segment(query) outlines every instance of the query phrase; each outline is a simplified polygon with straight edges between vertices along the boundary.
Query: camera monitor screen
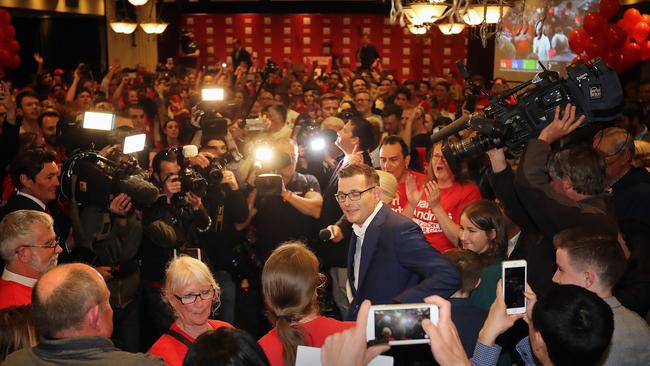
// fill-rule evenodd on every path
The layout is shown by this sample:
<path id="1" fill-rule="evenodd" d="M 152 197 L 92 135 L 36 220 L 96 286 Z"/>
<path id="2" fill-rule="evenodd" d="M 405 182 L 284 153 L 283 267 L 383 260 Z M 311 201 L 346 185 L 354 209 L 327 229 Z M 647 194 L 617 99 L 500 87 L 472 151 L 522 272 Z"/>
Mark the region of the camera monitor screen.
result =
<path id="1" fill-rule="evenodd" d="M 584 17 L 588 12 L 599 11 L 599 0 L 568 0 L 558 1 L 531 0 L 524 2 L 517 2 L 515 6 L 504 15 L 502 31 L 495 39 L 494 78 L 501 77 L 507 80 L 520 81 L 526 81 L 532 79 L 534 75 L 542 71 L 539 61 L 548 69 L 559 72 L 561 76 L 565 76 L 565 69 L 577 55 L 570 50 L 568 39 L 571 32 L 582 27 Z"/>
<path id="2" fill-rule="evenodd" d="M 401 309 L 389 309 L 375 310 L 375 339 L 387 339 L 391 341 L 413 340 L 420 339 L 429 339 L 421 325 L 422 320 L 431 318 L 430 307 L 419 307 L 421 308 Z"/>

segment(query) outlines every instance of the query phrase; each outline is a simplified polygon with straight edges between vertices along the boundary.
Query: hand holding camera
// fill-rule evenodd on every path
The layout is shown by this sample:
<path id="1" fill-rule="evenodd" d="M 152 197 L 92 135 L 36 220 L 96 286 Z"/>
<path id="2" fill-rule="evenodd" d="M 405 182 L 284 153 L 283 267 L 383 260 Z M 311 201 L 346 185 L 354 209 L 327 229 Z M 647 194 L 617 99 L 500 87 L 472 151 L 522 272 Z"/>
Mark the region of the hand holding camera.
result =
<path id="1" fill-rule="evenodd" d="M 172 196 L 177 193 L 181 191 L 182 186 L 181 184 L 180 177 L 177 175 L 171 175 L 165 180 L 164 185 L 164 193 L 167 197 L 169 202 L 170 201 Z"/>

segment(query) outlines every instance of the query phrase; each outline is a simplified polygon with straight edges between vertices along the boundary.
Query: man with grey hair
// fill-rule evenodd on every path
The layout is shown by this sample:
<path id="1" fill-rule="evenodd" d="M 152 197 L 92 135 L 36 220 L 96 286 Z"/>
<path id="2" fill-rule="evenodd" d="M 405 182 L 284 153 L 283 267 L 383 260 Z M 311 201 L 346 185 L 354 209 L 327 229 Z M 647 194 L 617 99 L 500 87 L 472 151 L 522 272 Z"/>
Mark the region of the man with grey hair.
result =
<path id="1" fill-rule="evenodd" d="M 151 355 L 137 354 L 121 351 L 115 347 L 109 338 L 113 332 L 112 311 L 109 301 L 110 293 L 101 275 L 93 268 L 84 264 L 76 263 L 58 266 L 42 275 L 35 285 L 33 295 L 33 311 L 36 330 L 41 337 L 38 344 L 32 348 L 24 348 L 8 356 L 3 365 L 101 365 L 112 366 L 117 364 L 121 366 L 138 365 L 163 365 L 163 361 Z"/>
<path id="2" fill-rule="evenodd" d="M 20 210 L 8 213 L 0 223 L 0 253 L 5 265 L 0 282 L 0 309 L 15 306 L 30 304 L 31 300 L 32 288 L 39 277 L 57 264 L 58 255 L 62 252 L 54 231 L 52 218 L 46 213 L 33 210 Z"/>

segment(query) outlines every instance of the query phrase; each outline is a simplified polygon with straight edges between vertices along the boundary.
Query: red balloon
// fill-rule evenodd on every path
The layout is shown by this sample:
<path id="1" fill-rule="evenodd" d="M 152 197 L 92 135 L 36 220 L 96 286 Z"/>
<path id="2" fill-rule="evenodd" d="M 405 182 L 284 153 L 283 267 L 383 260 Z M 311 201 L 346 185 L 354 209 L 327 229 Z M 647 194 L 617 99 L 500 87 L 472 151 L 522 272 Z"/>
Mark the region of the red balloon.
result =
<path id="1" fill-rule="evenodd" d="M 625 42 L 627 38 L 627 34 L 619 25 L 609 24 L 606 34 L 606 39 L 608 47 L 612 50 L 617 50 L 622 47 Z"/>
<path id="2" fill-rule="evenodd" d="M 600 32 L 607 26 L 607 20 L 601 15 L 597 13 L 591 12 L 586 14 L 583 25 L 583 27 L 588 34 L 592 36 L 596 36 Z"/>
<path id="3" fill-rule="evenodd" d="M 5 68 L 9 66 L 9 62 L 11 61 L 11 56 L 9 52 L 9 51 L 4 48 L 0 48 L 0 68 Z"/>
<path id="4" fill-rule="evenodd" d="M 584 51 L 586 46 L 589 41 L 589 36 L 584 30 L 580 28 L 575 30 L 570 33 L 568 38 L 569 42 L 570 49 L 576 54 L 580 54 Z"/>
<path id="5" fill-rule="evenodd" d="M 585 50 L 589 59 L 594 59 L 592 58 L 603 56 L 607 51 L 607 47 L 603 39 L 598 39 L 591 37 L 588 42 L 586 46 Z"/>
<path id="6" fill-rule="evenodd" d="M 13 55 L 11 59 L 10 60 L 8 67 L 12 69 L 16 69 L 20 64 L 21 60 L 19 55 Z"/>
<path id="7" fill-rule="evenodd" d="M 610 19 L 617 14 L 620 8 L 619 0 L 601 0 L 600 3 L 600 13 L 604 18 L 608 20 Z"/>
<path id="8" fill-rule="evenodd" d="M 3 27 L 3 30 L 5 34 L 5 39 L 9 40 L 14 38 L 15 34 L 15 30 L 14 26 L 10 25 Z"/>
<path id="9" fill-rule="evenodd" d="M 641 47 L 636 43 L 629 42 L 625 44 L 622 48 L 620 53 L 622 54 L 625 64 L 631 67 L 639 61 L 641 53 Z"/>
<path id="10" fill-rule="evenodd" d="M 11 22 L 11 16 L 9 12 L 8 11 L 4 9 L 0 9 L 0 25 L 9 25 Z"/>
<path id="11" fill-rule="evenodd" d="M 632 24 L 635 24 L 642 20 L 642 16 L 638 9 L 633 8 L 629 8 L 631 9 L 626 10 L 623 18 L 627 21 L 632 22 Z"/>
<path id="12" fill-rule="evenodd" d="M 12 54 L 16 54 L 19 49 L 20 46 L 18 41 L 14 39 L 13 39 L 8 42 L 7 43 L 7 47 L 10 53 Z"/>
<path id="13" fill-rule="evenodd" d="M 627 20 L 623 18 L 619 20 L 615 23 L 629 34 L 634 25 L 634 24 Z"/>
<path id="14" fill-rule="evenodd" d="M 650 25 L 644 22 L 640 21 L 641 22 L 636 23 L 630 33 L 630 37 L 636 41 L 638 43 L 645 41 L 650 33 Z"/>
<path id="15" fill-rule="evenodd" d="M 643 61 L 650 59 L 650 40 L 645 40 L 647 41 L 644 41 L 639 44 L 641 49 L 640 54 L 640 59 Z"/>
<path id="16" fill-rule="evenodd" d="M 608 66 L 613 69 L 614 69 L 620 64 L 622 60 L 622 56 L 617 50 L 613 51 L 611 51 L 604 55 L 603 58 Z"/>

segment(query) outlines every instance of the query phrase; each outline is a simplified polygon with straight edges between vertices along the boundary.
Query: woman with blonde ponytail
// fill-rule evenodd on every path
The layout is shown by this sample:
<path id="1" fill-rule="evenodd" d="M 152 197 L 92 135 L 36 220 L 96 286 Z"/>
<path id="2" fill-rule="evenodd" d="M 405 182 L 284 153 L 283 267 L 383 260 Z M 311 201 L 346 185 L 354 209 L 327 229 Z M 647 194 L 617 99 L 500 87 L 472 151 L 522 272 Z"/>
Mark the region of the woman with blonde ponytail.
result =
<path id="1" fill-rule="evenodd" d="M 324 285 L 324 277 L 319 271 L 319 262 L 315 255 L 301 242 L 288 242 L 275 249 L 265 264 L 262 273 L 262 286 L 269 319 L 275 327 L 258 342 L 264 351 L 271 366 L 295 366 L 297 346 L 302 345 L 316 347 L 321 347 L 329 335 L 340 332 L 353 326 L 354 322 L 343 322 L 319 315 L 317 296 L 317 290 Z"/>

